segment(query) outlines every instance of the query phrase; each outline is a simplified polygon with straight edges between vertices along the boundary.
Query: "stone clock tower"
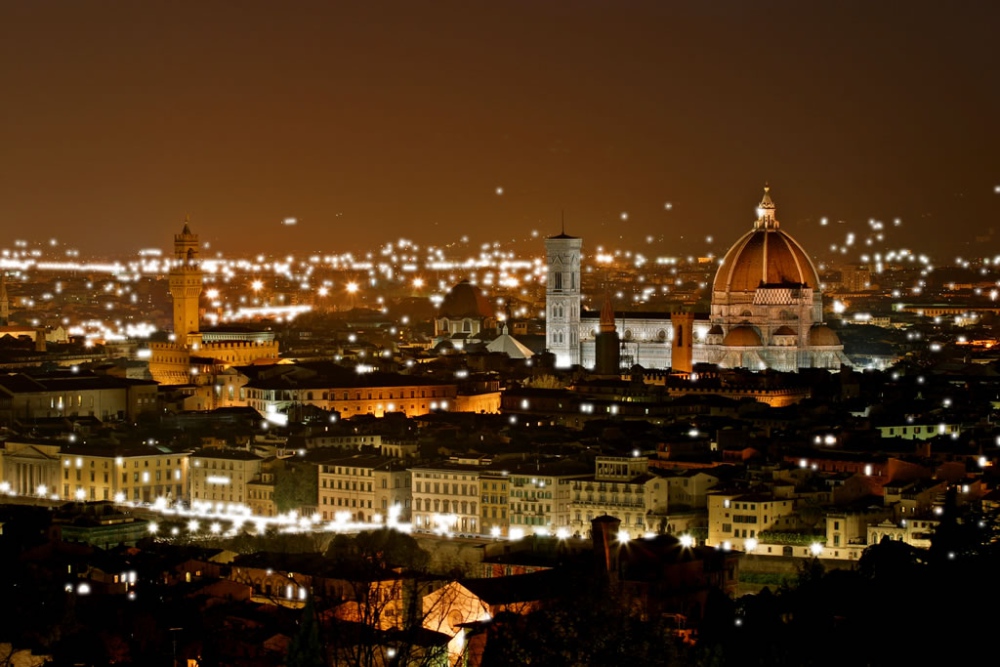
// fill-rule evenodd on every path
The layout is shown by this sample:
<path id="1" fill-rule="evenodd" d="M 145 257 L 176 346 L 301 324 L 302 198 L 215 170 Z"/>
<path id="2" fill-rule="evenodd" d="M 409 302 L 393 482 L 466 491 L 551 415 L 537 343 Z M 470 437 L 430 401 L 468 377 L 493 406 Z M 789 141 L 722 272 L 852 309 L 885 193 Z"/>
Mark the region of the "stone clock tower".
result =
<path id="1" fill-rule="evenodd" d="M 176 345 L 189 346 L 200 342 L 199 325 L 199 299 L 202 289 L 202 272 L 198 259 L 198 236 L 192 233 L 186 220 L 182 233 L 174 235 L 174 262 L 169 275 L 169 288 L 173 305 L 173 329 Z"/>

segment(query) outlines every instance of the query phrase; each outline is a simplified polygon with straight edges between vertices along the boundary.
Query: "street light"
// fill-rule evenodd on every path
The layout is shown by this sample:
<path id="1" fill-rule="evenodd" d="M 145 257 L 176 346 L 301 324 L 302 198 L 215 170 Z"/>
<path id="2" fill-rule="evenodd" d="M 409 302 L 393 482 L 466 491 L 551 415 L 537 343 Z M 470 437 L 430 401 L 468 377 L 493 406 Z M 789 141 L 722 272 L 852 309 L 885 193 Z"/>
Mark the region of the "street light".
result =
<path id="1" fill-rule="evenodd" d="M 345 288 L 347 292 L 350 296 L 351 309 L 353 310 L 355 307 L 355 296 L 359 289 L 359 286 L 357 282 L 352 281 L 348 282 Z"/>

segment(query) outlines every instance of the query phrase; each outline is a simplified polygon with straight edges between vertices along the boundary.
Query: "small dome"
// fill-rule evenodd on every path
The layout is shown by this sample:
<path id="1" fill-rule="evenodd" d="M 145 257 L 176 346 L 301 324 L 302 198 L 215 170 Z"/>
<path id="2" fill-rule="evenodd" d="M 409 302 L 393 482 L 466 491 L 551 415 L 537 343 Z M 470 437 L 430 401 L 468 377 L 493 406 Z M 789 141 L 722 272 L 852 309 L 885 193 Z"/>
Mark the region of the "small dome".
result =
<path id="1" fill-rule="evenodd" d="M 721 326 L 717 324 L 715 324 L 708 330 L 707 335 L 723 335 L 724 332 Z"/>
<path id="2" fill-rule="evenodd" d="M 726 336 L 723 341 L 723 346 L 738 347 L 758 347 L 762 345 L 762 341 L 760 336 L 754 328 L 745 325 L 733 328 Z"/>
<path id="3" fill-rule="evenodd" d="M 816 325 L 810 330 L 809 339 L 809 345 L 814 347 L 827 346 L 840 346 L 841 342 L 838 336 L 832 329 L 825 325 Z"/>
<path id="4" fill-rule="evenodd" d="M 456 318 L 470 317 L 475 318 L 485 318 L 494 316 L 494 310 L 492 305 L 481 290 L 466 280 L 463 280 L 448 291 L 443 300 L 440 307 L 440 314 L 445 317 Z"/>
<path id="5" fill-rule="evenodd" d="M 774 333 L 775 336 L 793 336 L 798 334 L 794 330 L 787 326 L 783 325 L 777 329 Z"/>

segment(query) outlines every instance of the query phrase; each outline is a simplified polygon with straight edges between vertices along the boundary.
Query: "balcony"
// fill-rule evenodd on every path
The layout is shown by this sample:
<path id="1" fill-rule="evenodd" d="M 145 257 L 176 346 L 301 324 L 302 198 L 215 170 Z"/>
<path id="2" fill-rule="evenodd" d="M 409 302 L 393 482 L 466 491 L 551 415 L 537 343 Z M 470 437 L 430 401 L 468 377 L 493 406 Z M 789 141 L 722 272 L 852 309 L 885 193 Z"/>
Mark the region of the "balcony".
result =
<path id="1" fill-rule="evenodd" d="M 592 507 L 596 507 L 600 506 L 605 507 L 613 507 L 629 509 L 645 509 L 645 502 L 620 502 L 600 501 L 578 500 L 573 500 L 568 504 L 571 506 Z"/>

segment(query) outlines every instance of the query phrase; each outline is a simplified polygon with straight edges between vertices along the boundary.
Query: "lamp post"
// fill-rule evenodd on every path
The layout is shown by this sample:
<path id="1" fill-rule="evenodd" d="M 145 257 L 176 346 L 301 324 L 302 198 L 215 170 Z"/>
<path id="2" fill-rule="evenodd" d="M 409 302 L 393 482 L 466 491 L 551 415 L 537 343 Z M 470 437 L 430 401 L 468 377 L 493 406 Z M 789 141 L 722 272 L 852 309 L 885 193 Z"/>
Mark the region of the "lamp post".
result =
<path id="1" fill-rule="evenodd" d="M 184 629 L 180 627 L 172 627 L 167 630 L 171 633 L 172 639 L 172 667 L 177 667 L 177 633 Z"/>

